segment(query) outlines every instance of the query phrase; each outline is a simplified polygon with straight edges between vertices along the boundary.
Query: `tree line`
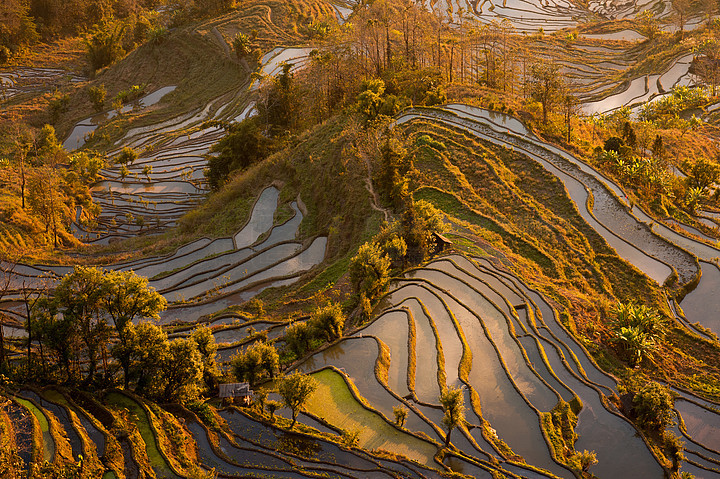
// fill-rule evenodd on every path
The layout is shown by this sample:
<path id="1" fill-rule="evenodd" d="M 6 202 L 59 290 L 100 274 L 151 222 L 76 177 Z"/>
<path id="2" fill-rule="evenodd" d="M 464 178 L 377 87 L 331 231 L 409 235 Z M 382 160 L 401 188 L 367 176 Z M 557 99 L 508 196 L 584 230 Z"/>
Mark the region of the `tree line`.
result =
<path id="1" fill-rule="evenodd" d="M 17 230 L 27 239 L 27 244 L 47 242 L 56 247 L 78 243 L 70 231 L 70 223 L 77 219 L 77 207 L 82 207 L 82 214 L 79 219 L 80 223 L 91 223 L 100 212 L 100 208 L 92 199 L 88 188 L 99 178 L 99 171 L 105 164 L 105 158 L 90 152 L 77 152 L 68 154 L 57 139 L 54 128 L 47 124 L 38 132 L 21 128 L 18 123 L 6 124 L 7 133 L 14 142 L 0 156 L 0 183 L 7 193 L 13 192 L 14 201 L 4 208 L 5 222 Z"/>

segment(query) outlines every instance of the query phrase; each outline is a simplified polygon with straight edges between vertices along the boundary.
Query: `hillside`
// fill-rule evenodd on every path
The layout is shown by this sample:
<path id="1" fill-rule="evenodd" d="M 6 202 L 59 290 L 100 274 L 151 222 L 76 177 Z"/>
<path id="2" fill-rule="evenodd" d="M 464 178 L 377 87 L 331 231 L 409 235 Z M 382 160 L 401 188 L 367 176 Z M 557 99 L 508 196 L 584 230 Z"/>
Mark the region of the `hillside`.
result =
<path id="1" fill-rule="evenodd" d="M 493 4 L 418 3 L 402 0 L 350 3 L 319 0 L 211 2 L 155 3 L 124 17 L 106 16 L 82 37 L 62 28 L 51 35 L 33 7 L 13 13 L 39 26 L 38 38 L 9 35 L 0 106 L 0 260 L 0 474 L 4 477 L 190 477 L 720 477 L 720 326 L 718 322 L 720 195 L 718 189 L 716 42 L 720 31 L 713 7 L 697 2 L 645 5 Z M 126 42 L 130 31 L 137 40 L 99 68 L 92 41 Z M 219 398 L 225 383 L 247 382 L 253 391 L 247 403 Z"/>

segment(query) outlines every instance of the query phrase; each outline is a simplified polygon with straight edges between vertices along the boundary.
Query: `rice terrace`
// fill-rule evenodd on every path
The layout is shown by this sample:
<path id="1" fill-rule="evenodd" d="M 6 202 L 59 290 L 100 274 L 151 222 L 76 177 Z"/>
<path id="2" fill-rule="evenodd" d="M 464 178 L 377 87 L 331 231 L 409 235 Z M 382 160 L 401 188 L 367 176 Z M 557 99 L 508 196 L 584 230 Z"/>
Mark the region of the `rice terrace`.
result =
<path id="1" fill-rule="evenodd" d="M 720 478 L 720 4 L 713 0 L 3 0 L 0 6 L 0 478 L 179 478 Z"/>

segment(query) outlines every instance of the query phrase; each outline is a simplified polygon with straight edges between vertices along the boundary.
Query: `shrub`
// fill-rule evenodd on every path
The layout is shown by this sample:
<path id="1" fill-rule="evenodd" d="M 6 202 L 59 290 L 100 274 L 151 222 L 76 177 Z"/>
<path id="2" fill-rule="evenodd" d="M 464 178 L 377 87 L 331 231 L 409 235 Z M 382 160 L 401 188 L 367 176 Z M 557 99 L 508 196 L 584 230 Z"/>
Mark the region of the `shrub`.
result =
<path id="1" fill-rule="evenodd" d="M 116 95 L 115 99 L 115 103 L 120 102 L 118 103 L 124 104 L 128 103 L 141 97 L 145 91 L 146 85 L 142 84 L 140 85 L 133 85 L 129 88 L 121 91 Z"/>
<path id="2" fill-rule="evenodd" d="M 122 46 L 121 41 L 125 27 L 121 23 L 113 27 L 112 24 L 106 22 L 98 26 L 87 35 L 84 40 L 87 50 L 88 58 L 93 69 L 97 70 L 113 63 L 126 54 Z"/>
<path id="3" fill-rule="evenodd" d="M 674 424 L 673 395 L 669 388 L 654 381 L 650 381 L 636 393 L 633 399 L 634 411 L 639 426 L 649 432 L 659 432 L 664 430 L 668 426 Z"/>
<path id="4" fill-rule="evenodd" d="M 263 135 L 258 117 L 253 117 L 231 125 L 228 129 L 228 134 L 217 143 L 212 146 L 211 151 L 220 154 L 208 157 L 208 167 L 205 171 L 205 175 L 208 180 L 210 187 L 214 190 L 218 190 L 233 171 L 245 168 L 261 160 L 270 152 L 271 144 L 269 139 Z"/>
<path id="5" fill-rule="evenodd" d="M 445 151 L 446 147 L 444 143 L 440 141 L 434 139 L 428 135 L 421 135 L 416 141 L 416 146 L 428 146 L 439 151 Z"/>
<path id="6" fill-rule="evenodd" d="M 386 287 L 389 277 L 390 259 L 375 242 L 367 242 L 360 247 L 357 254 L 351 260 L 349 270 L 351 282 L 356 292 L 363 294 L 369 299 L 376 297 Z"/>
<path id="7" fill-rule="evenodd" d="M 345 320 L 345 316 L 338 304 L 331 304 L 316 310 L 311 320 L 312 327 L 320 337 L 321 335 L 330 342 L 342 336 Z"/>
<path id="8" fill-rule="evenodd" d="M 63 94 L 56 90 L 50 99 L 49 103 L 50 111 L 53 122 L 57 121 L 62 113 L 66 112 L 69 106 L 70 98 L 68 94 Z"/>
<path id="9" fill-rule="evenodd" d="M 138 158 L 138 153 L 130 147 L 124 147 L 121 152 L 115 159 L 115 163 L 120 164 L 124 166 L 131 164 Z"/>
<path id="10" fill-rule="evenodd" d="M 103 84 L 98 87 L 92 86 L 88 88 L 87 92 L 90 99 L 96 111 L 99 112 L 103 110 L 106 96 L 107 92 Z"/>

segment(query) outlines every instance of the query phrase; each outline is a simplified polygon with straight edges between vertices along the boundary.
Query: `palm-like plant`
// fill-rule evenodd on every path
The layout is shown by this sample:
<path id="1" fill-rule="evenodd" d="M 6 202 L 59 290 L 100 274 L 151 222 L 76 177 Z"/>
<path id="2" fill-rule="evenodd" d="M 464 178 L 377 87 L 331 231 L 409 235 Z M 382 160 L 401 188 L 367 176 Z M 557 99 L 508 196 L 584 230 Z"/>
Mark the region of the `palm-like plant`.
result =
<path id="1" fill-rule="evenodd" d="M 647 358 L 652 358 L 653 353 L 657 350 L 658 343 L 665 335 L 667 328 L 666 321 L 656 309 L 632 302 L 619 303 L 615 308 L 615 341 L 619 343 L 633 366 L 637 365 Z"/>

